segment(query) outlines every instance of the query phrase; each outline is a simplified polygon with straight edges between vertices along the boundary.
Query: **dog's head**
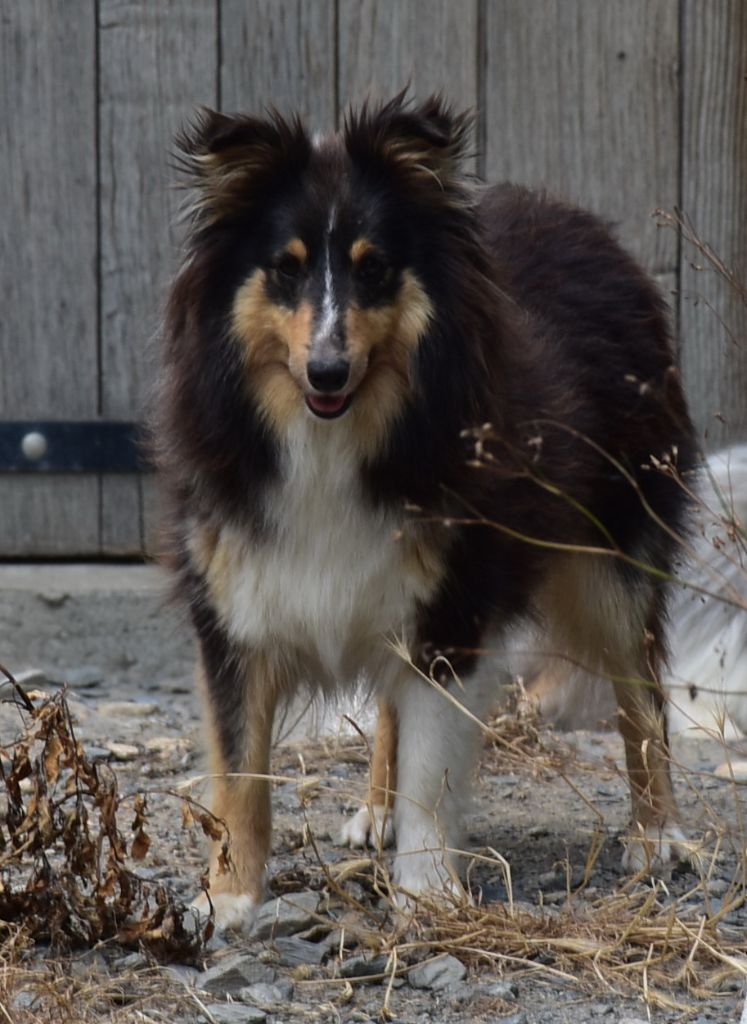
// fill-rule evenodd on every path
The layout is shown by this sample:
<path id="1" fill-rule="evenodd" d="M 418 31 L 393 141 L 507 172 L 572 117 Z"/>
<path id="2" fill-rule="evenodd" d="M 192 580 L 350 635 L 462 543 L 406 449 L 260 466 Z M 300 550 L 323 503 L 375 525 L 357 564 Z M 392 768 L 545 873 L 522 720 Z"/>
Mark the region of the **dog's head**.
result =
<path id="1" fill-rule="evenodd" d="M 210 261 L 198 279 L 206 285 L 203 301 L 213 305 L 230 343 L 237 347 L 257 409 L 273 429 L 281 433 L 292 419 L 301 415 L 332 421 L 349 413 L 376 440 L 406 402 L 413 386 L 412 368 L 416 353 L 434 317 L 442 281 L 448 282 L 448 256 L 441 244 L 445 226 L 454 234 L 468 202 L 468 188 L 459 166 L 469 129 L 469 117 L 452 114 L 438 97 L 414 107 L 399 96 L 387 104 L 350 113 L 340 134 L 312 139 L 298 120 L 286 120 L 273 112 L 265 119 L 206 111 L 178 142 L 195 187 L 189 261 Z"/>

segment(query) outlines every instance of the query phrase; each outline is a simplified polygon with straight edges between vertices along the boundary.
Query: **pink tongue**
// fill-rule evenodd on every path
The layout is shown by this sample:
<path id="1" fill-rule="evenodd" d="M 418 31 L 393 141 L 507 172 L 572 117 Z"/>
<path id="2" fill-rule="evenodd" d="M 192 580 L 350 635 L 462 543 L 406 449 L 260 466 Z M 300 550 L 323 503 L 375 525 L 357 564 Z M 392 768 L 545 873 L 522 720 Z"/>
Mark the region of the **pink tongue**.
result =
<path id="1" fill-rule="evenodd" d="M 310 407 L 315 411 L 325 414 L 335 413 L 341 409 L 346 400 L 346 396 L 330 396 L 308 395 L 307 400 Z"/>

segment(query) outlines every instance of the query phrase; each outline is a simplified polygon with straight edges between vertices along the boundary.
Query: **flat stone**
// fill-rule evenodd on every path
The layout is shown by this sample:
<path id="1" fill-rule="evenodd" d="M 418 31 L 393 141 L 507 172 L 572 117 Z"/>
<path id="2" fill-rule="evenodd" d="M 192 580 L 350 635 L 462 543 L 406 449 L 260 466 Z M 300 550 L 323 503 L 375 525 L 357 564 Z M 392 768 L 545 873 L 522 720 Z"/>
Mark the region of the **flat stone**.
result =
<path id="1" fill-rule="evenodd" d="M 13 674 L 16 681 L 25 691 L 37 689 L 42 690 L 49 685 L 49 679 L 46 673 L 39 669 L 29 669 Z"/>
<path id="2" fill-rule="evenodd" d="M 714 878 L 708 881 L 707 886 L 708 890 L 711 895 L 715 895 L 722 896 L 728 891 L 731 886 L 731 883 L 725 879 L 721 878 Z"/>
<path id="3" fill-rule="evenodd" d="M 115 761 L 126 762 L 134 760 L 140 755 L 140 751 L 137 746 L 130 744 L 111 741 L 106 741 L 106 747 Z"/>
<path id="4" fill-rule="evenodd" d="M 102 684 L 107 676 L 104 670 L 96 666 L 83 666 L 79 668 L 69 669 L 64 672 L 64 677 L 63 681 L 69 685 L 72 689 L 86 689 L 93 688 Z"/>
<path id="5" fill-rule="evenodd" d="M 279 965 L 289 967 L 293 967 L 303 964 L 319 965 L 328 954 L 328 949 L 323 945 L 293 936 L 275 938 L 274 945 L 279 953 Z"/>
<path id="6" fill-rule="evenodd" d="M 510 981 L 502 981 L 489 984 L 484 991 L 485 995 L 495 998 L 510 1002 L 515 1002 L 517 998 L 519 989 L 517 983 Z"/>
<path id="7" fill-rule="evenodd" d="M 94 745 L 87 745 L 84 746 L 84 753 L 90 762 L 104 761 L 108 761 L 112 755 L 109 749 Z"/>
<path id="8" fill-rule="evenodd" d="M 161 760 L 166 760 L 183 755 L 189 748 L 189 742 L 183 737 L 158 736 L 147 740 L 144 745 L 145 749 L 148 753 L 154 754 Z"/>
<path id="9" fill-rule="evenodd" d="M 388 962 L 388 957 L 383 954 L 372 958 L 368 958 L 364 956 L 355 956 L 348 959 L 341 964 L 340 969 L 340 976 L 344 978 L 366 978 L 372 976 L 381 975 L 385 973 Z"/>
<path id="10" fill-rule="evenodd" d="M 273 982 L 276 976 L 275 971 L 270 965 L 261 963 L 256 957 L 242 953 L 224 957 L 206 971 L 199 975 L 196 981 L 197 987 L 212 994 L 237 996 L 240 990 L 258 982 Z"/>
<path id="11" fill-rule="evenodd" d="M 142 718 L 149 717 L 156 713 L 160 710 L 159 705 L 153 702 L 139 701 L 104 701 L 99 703 L 98 708 L 98 713 L 105 716 L 122 717 L 131 717 Z"/>
<path id="12" fill-rule="evenodd" d="M 25 990 L 17 994 L 13 999 L 11 1003 L 12 1008 L 19 1010 L 25 1010 L 32 1007 L 37 998 L 37 992 Z"/>
<path id="13" fill-rule="evenodd" d="M 272 936 L 287 936 L 305 930 L 315 923 L 315 914 L 319 904 L 319 897 L 317 893 L 307 891 L 303 892 L 291 893 L 267 902 L 260 907 L 251 933 L 254 938 L 268 938 Z"/>
<path id="14" fill-rule="evenodd" d="M 116 961 L 117 971 L 122 972 L 129 970 L 136 971 L 146 969 L 150 967 L 149 959 L 140 953 L 136 952 L 123 957 L 123 958 Z"/>
<path id="15" fill-rule="evenodd" d="M 279 979 L 274 983 L 257 983 L 239 990 L 237 997 L 243 1002 L 257 1006 L 266 1011 L 271 1011 L 283 1007 L 292 998 L 294 989 L 293 983 L 286 979 Z"/>
<path id="16" fill-rule="evenodd" d="M 408 981 L 412 987 L 440 991 L 463 980 L 467 972 L 466 966 L 453 956 L 446 954 L 412 968 L 408 975 Z"/>
<path id="17" fill-rule="evenodd" d="M 256 1024 L 262 1024 L 267 1018 L 266 1013 L 257 1007 L 245 1004 L 233 1004 L 219 1003 L 217 1004 L 206 1004 L 206 1009 L 217 1024 Z"/>
<path id="18" fill-rule="evenodd" d="M 714 773 L 717 777 L 725 779 L 731 779 L 732 777 L 736 780 L 741 781 L 747 780 L 747 760 L 739 760 L 725 762 L 721 764 L 715 769 Z"/>
<path id="19" fill-rule="evenodd" d="M 193 967 L 181 964 L 168 964 L 162 966 L 161 971 L 166 975 L 181 983 L 188 988 L 195 987 L 200 973 L 198 969 Z"/>

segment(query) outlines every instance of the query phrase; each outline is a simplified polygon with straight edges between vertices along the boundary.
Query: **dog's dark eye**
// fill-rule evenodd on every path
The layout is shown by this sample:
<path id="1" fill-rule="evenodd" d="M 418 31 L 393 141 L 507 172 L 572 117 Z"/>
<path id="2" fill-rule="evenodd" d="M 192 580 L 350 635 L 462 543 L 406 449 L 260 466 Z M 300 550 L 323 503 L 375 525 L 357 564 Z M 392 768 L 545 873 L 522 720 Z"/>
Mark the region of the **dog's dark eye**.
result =
<path id="1" fill-rule="evenodd" d="M 303 266 L 300 260 L 291 253 L 285 252 L 274 262 L 274 268 L 277 274 L 282 278 L 289 281 L 298 279 L 302 272 Z"/>
<path id="2" fill-rule="evenodd" d="M 392 269 L 383 257 L 375 253 L 368 253 L 359 260 L 355 267 L 355 276 L 361 283 L 369 287 L 383 285 L 388 279 Z"/>

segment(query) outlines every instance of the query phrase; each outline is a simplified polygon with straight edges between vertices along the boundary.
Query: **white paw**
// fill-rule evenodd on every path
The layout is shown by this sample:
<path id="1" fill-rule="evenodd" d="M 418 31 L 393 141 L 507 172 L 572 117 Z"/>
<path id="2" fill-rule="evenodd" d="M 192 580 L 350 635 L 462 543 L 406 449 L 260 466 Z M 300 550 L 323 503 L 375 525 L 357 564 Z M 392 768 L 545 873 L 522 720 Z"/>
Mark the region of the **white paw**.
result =
<path id="1" fill-rule="evenodd" d="M 381 804 L 364 805 L 349 819 L 344 824 L 341 831 L 341 844 L 353 847 L 364 848 L 368 846 L 377 849 L 391 846 L 394 840 L 394 825 L 391 810 L 386 810 Z"/>
<path id="2" fill-rule="evenodd" d="M 214 924 L 217 932 L 229 930 L 249 934 L 257 914 L 257 910 L 260 905 L 247 894 L 217 893 L 211 895 L 209 901 L 206 893 L 202 892 L 191 902 L 191 907 L 202 917 L 207 918 L 210 913 L 210 905 L 211 901 L 214 911 Z"/>
<path id="3" fill-rule="evenodd" d="M 393 868 L 393 879 L 396 890 L 395 900 L 400 907 L 409 907 L 412 903 L 411 897 L 426 895 L 433 897 L 441 896 L 453 901 L 463 902 L 468 896 L 460 880 L 452 857 L 439 848 L 411 852 L 398 853 L 395 858 Z"/>
<path id="4" fill-rule="evenodd" d="M 622 866 L 625 873 L 636 874 L 641 872 L 657 875 L 667 874 L 671 867 L 682 862 L 693 863 L 696 854 L 693 844 L 688 842 L 680 828 L 674 825 L 649 825 L 637 832 L 632 832 L 623 839 L 625 847 L 622 858 Z"/>

